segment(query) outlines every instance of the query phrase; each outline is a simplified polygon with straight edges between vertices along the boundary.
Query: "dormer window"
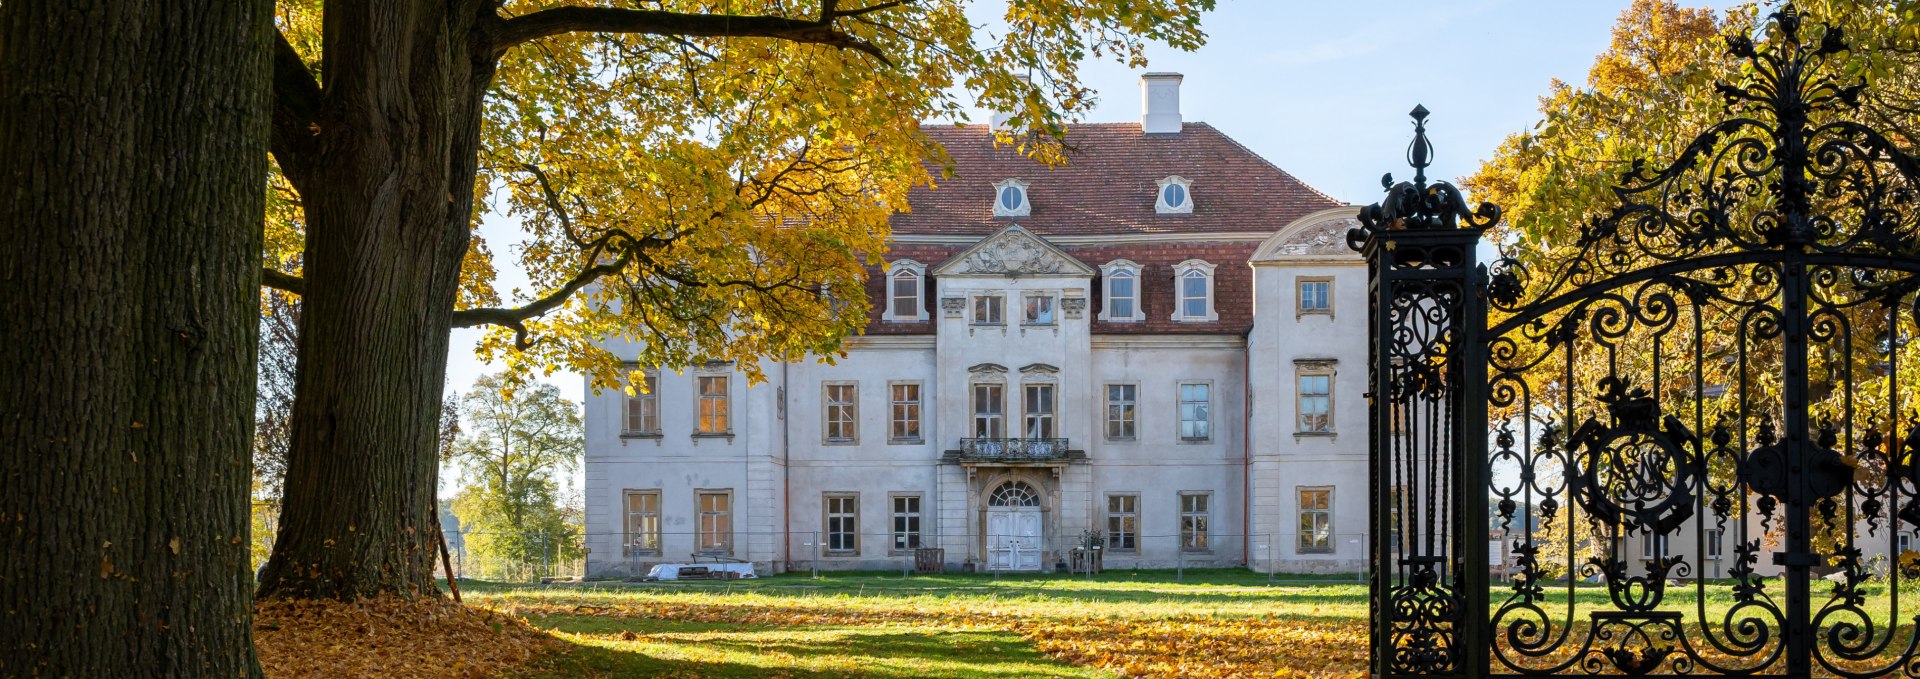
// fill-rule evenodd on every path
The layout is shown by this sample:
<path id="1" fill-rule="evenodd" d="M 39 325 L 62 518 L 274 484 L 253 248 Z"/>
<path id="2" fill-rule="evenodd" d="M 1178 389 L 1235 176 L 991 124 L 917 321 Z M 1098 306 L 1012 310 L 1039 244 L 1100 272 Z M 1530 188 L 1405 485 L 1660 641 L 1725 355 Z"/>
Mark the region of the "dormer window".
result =
<path id="1" fill-rule="evenodd" d="M 1196 259 L 1190 259 L 1174 266 L 1177 299 L 1172 320 L 1180 322 L 1210 322 L 1219 320 L 1214 302 L 1214 277 L 1215 265 Z"/>
<path id="2" fill-rule="evenodd" d="M 1110 262 L 1102 267 L 1102 275 L 1105 306 L 1098 316 L 1099 320 L 1114 322 L 1135 322 L 1144 320 L 1143 303 L 1141 296 L 1140 275 L 1141 266 L 1131 261 L 1122 259 Z"/>
<path id="3" fill-rule="evenodd" d="M 925 266 L 911 259 L 901 259 L 890 263 L 887 278 L 887 293 L 888 305 L 882 320 L 893 322 L 910 322 L 923 321 L 928 318 L 923 302 L 924 296 Z"/>
<path id="4" fill-rule="evenodd" d="M 1193 209 L 1190 180 L 1177 176 L 1170 176 L 1159 181 L 1156 202 L 1156 214 L 1191 214 Z"/>
<path id="5" fill-rule="evenodd" d="M 1016 178 L 1003 181 L 995 184 L 994 213 L 995 217 L 1022 217 L 1031 215 L 1031 206 L 1027 191 L 1028 183 Z"/>

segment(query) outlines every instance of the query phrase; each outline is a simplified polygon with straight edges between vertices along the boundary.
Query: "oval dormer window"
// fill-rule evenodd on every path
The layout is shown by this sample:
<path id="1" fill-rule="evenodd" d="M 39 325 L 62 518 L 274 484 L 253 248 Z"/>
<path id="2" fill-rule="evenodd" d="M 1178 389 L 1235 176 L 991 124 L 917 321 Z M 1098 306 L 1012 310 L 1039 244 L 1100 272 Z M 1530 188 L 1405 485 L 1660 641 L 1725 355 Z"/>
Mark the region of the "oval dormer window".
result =
<path id="1" fill-rule="evenodd" d="M 1024 190 L 1017 186 L 1010 185 L 1002 188 L 1000 192 L 1000 207 L 1006 212 L 1019 212 L 1024 205 L 1025 201 Z"/>
<path id="2" fill-rule="evenodd" d="M 1174 210 L 1179 210 L 1185 206 L 1187 198 L 1187 190 L 1183 185 L 1170 183 L 1162 188 L 1162 199 L 1165 205 Z"/>

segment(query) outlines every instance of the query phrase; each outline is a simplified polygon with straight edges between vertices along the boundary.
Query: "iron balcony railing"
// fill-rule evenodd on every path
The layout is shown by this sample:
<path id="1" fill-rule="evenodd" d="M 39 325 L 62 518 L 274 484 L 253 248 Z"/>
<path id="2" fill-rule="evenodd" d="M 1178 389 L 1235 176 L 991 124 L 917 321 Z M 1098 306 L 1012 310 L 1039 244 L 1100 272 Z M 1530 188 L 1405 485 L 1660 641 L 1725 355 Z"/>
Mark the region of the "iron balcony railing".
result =
<path id="1" fill-rule="evenodd" d="M 1069 452 L 1068 439 L 1063 438 L 960 438 L 959 454 L 962 458 L 1000 460 L 1054 460 L 1067 458 Z"/>

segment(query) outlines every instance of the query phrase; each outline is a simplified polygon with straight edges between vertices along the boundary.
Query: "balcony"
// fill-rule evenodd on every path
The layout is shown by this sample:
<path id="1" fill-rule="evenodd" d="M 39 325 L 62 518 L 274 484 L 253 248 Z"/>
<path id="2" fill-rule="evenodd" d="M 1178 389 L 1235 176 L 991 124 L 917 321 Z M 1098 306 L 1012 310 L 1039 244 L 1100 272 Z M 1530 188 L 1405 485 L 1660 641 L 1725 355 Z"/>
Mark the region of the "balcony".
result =
<path id="1" fill-rule="evenodd" d="M 1066 438 L 964 438 L 959 440 L 959 449 L 945 451 L 947 461 L 967 463 L 1049 463 L 1055 464 L 1086 460 L 1084 451 L 1070 449 Z"/>

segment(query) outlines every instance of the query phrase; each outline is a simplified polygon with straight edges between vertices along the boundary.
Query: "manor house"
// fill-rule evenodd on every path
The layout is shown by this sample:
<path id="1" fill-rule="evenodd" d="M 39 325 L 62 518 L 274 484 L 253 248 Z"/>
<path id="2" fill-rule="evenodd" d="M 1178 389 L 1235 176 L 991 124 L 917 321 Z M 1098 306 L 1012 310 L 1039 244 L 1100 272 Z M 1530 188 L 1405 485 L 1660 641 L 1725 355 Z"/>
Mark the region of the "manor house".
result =
<path id="1" fill-rule="evenodd" d="M 835 365 L 810 362 L 773 366 L 758 386 L 730 365 L 648 373 L 653 389 L 635 397 L 609 390 L 587 398 L 586 509 L 590 575 L 643 574 L 652 563 L 713 559 L 749 560 L 766 572 L 796 569 L 902 569 L 923 549 L 939 549 L 948 570 L 1052 571 L 1080 547 L 1100 546 L 1106 568 L 1245 565 L 1260 571 L 1359 573 L 1363 568 L 1366 524 L 1367 269 L 1344 241 L 1356 209 L 1317 191 L 1205 123 L 1182 121 L 1179 74 L 1144 75 L 1140 121 L 1082 125 L 1068 133 L 1070 165 L 1050 169 L 993 143 L 990 125 L 930 129 L 952 156 L 956 175 L 911 195 L 911 212 L 894 217 L 892 248 L 870 271 L 873 317 Z"/>

